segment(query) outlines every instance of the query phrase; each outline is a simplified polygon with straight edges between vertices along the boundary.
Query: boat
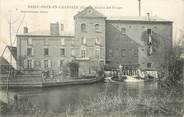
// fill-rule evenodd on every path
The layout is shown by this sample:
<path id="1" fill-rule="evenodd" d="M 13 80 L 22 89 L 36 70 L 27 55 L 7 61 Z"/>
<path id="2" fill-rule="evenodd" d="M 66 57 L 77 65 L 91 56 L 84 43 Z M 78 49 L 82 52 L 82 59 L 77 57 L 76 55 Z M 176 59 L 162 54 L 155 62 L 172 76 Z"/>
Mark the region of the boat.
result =
<path id="1" fill-rule="evenodd" d="M 109 77 L 111 76 L 104 78 L 104 81 L 107 82 L 118 82 L 114 80 L 113 81 L 113 77 Z"/>
<path id="2" fill-rule="evenodd" d="M 128 82 L 141 82 L 146 81 L 142 78 L 141 78 L 134 76 L 127 76 L 129 75 L 125 76 L 128 77 L 123 81 Z"/>
<path id="3" fill-rule="evenodd" d="M 103 81 L 104 77 L 103 73 L 102 75 L 98 75 L 93 77 L 94 78 L 90 78 L 86 79 L 88 78 L 74 79 L 63 81 L 48 81 L 42 82 L 42 87 L 55 87 L 59 86 L 72 85 L 80 85 L 91 84 Z"/>
<path id="4" fill-rule="evenodd" d="M 136 77 L 137 76 L 133 76 L 123 75 L 120 77 L 110 77 L 110 76 L 105 78 L 105 82 L 144 82 L 144 79 Z"/>
<path id="5" fill-rule="evenodd" d="M 51 79 L 52 78 L 46 79 L 48 80 L 43 79 L 41 75 L 36 75 L 30 74 L 32 75 L 26 74 L 28 75 L 23 74 L 21 75 L 16 75 L 16 77 L 14 78 L 10 78 L 8 82 L 7 81 L 8 76 L 7 75 L 3 77 L 0 76 L 0 86 L 1 88 L 6 87 L 7 87 L 7 84 L 9 88 L 24 87 L 52 87 L 68 85 L 76 85 L 91 84 L 103 81 L 104 77 L 104 74 L 98 75 L 98 74 L 95 76 L 88 78 L 75 78 L 74 80 L 74 78 L 62 80 L 57 80 L 57 78 L 55 77 Z"/>

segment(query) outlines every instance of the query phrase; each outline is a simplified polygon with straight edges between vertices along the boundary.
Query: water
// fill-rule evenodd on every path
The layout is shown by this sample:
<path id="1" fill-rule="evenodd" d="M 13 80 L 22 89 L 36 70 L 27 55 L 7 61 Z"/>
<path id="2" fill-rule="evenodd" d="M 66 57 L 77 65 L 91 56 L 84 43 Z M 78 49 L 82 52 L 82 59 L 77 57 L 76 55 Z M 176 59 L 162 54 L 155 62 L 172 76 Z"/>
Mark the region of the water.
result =
<path id="1" fill-rule="evenodd" d="M 35 89 L 37 88 L 29 89 L 10 89 L 9 94 L 10 95 L 17 95 L 17 102 L 23 104 L 26 102 L 25 106 L 26 105 L 31 105 L 38 108 L 42 112 L 48 112 L 61 113 L 65 112 L 68 108 L 72 111 L 75 111 L 81 105 L 90 105 L 91 100 L 98 98 L 99 94 L 101 94 L 109 96 L 118 96 L 120 95 L 127 96 L 135 98 L 142 97 L 140 96 L 149 97 L 156 96 L 156 98 L 160 98 L 163 94 L 164 97 L 168 96 L 169 98 L 170 103 L 172 103 L 172 106 L 177 106 L 177 108 L 183 109 L 182 108 L 184 107 L 182 103 L 179 107 L 177 102 L 176 104 L 176 99 L 179 99 L 181 104 L 181 100 L 183 97 L 183 91 L 181 90 L 173 90 L 171 94 L 169 89 L 163 88 L 156 82 L 139 82 L 137 83 L 100 83 L 89 85 L 84 85 L 66 86 L 51 88 L 41 88 Z M 5 90 L 1 90 L 2 93 Z"/>

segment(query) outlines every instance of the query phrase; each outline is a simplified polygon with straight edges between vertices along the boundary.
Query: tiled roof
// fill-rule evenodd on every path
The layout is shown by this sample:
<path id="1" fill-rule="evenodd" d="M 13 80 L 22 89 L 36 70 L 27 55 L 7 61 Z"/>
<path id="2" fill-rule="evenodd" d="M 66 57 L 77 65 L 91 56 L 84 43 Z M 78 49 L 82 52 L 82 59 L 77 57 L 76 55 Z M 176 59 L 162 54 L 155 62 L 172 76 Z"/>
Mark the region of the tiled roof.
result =
<path id="1" fill-rule="evenodd" d="M 124 16 L 120 17 L 108 17 L 107 20 L 114 21 L 148 21 L 148 16 L 147 18 L 147 16 Z M 150 16 L 150 20 L 149 21 L 160 22 L 173 22 L 171 21 L 160 18 L 156 16 Z"/>

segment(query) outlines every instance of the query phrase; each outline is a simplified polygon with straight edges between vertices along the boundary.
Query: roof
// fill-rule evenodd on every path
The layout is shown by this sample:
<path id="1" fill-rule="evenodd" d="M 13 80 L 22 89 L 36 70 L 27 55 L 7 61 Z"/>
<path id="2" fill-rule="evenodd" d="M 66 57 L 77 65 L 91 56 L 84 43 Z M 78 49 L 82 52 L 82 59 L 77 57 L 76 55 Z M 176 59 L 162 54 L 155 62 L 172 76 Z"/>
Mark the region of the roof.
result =
<path id="1" fill-rule="evenodd" d="M 162 19 L 162 18 L 155 16 L 150 16 L 150 17 L 149 21 L 147 16 L 123 16 L 121 17 L 108 17 L 107 20 L 110 21 L 130 21 L 141 22 L 139 21 L 146 22 L 148 21 L 153 22 L 171 22 L 171 23 L 173 22 L 165 19 Z"/>
<path id="2" fill-rule="evenodd" d="M 96 10 L 91 6 L 86 7 L 84 10 L 83 10 L 74 16 L 74 18 L 78 17 L 82 18 L 86 17 L 85 18 L 87 17 L 88 18 L 107 18 L 105 16 Z"/>
<path id="3" fill-rule="evenodd" d="M 9 65 L 9 62 L 2 56 L 0 56 L 0 65 Z"/>
<path id="4" fill-rule="evenodd" d="M 60 37 L 74 37 L 74 33 L 66 31 L 62 31 L 59 35 L 52 35 L 51 36 L 50 31 L 46 30 L 40 30 L 36 31 L 27 33 L 17 34 L 17 36 L 47 36 Z"/>
<path id="5" fill-rule="evenodd" d="M 16 60 L 17 57 L 17 48 L 12 46 L 7 46 L 10 52 L 14 58 L 16 61 L 17 59 Z"/>

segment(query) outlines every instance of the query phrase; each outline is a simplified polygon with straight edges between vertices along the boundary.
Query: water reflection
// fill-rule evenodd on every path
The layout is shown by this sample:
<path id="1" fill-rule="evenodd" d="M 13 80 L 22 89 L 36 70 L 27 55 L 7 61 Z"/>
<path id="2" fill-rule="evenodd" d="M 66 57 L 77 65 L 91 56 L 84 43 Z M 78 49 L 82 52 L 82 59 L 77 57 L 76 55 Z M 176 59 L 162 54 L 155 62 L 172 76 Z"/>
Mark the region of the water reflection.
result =
<path id="1" fill-rule="evenodd" d="M 17 95 L 19 103 L 23 103 L 27 101 L 40 109 L 40 111 L 48 112 L 48 111 L 56 113 L 59 113 L 64 112 L 69 108 L 73 111 L 77 110 L 78 106 L 83 105 L 88 105 L 90 101 L 98 97 L 99 93 L 100 94 L 111 96 L 125 96 L 128 98 L 132 97 L 136 99 L 142 96 L 145 97 L 152 97 L 156 95 L 159 98 L 163 96 L 168 96 L 169 98 L 165 101 L 170 101 L 170 105 L 167 106 L 176 106 L 179 108 L 183 108 L 182 101 L 179 107 L 177 102 L 176 104 L 176 99 L 181 100 L 183 97 L 183 90 L 173 90 L 174 93 L 171 93 L 164 88 L 159 86 L 157 82 L 139 82 L 137 83 L 99 83 L 91 85 L 84 85 L 70 86 L 66 86 L 54 88 L 24 89 L 11 89 L 9 92 L 10 95 Z M 3 90 L 1 90 L 1 92 L 6 92 Z"/>

